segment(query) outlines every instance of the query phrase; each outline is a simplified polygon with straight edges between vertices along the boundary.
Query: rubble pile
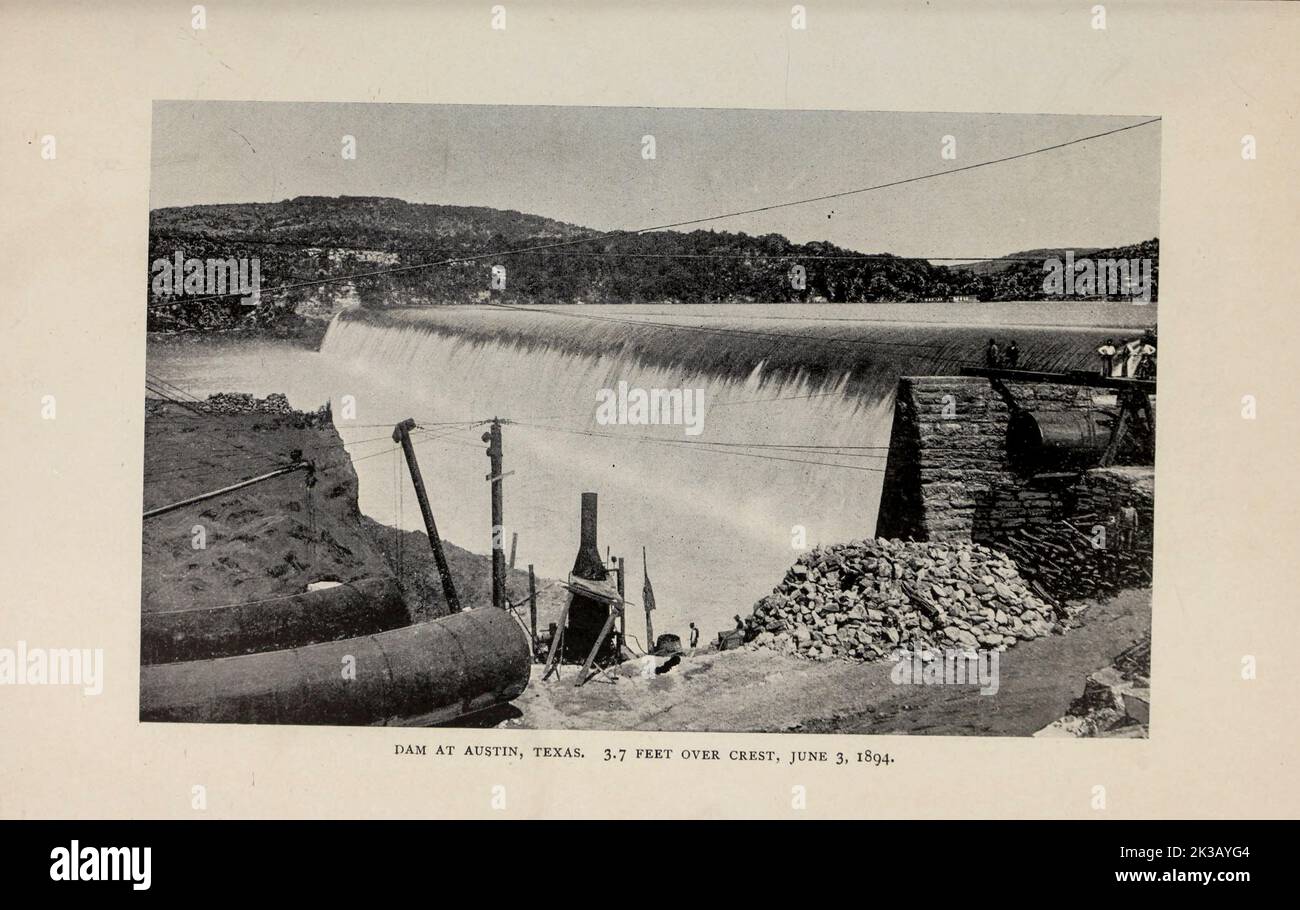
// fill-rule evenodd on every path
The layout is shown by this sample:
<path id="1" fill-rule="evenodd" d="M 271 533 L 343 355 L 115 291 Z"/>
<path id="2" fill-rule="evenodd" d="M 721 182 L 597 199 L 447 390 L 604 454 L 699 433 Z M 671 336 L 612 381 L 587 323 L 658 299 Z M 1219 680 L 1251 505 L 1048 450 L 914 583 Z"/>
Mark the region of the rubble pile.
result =
<path id="1" fill-rule="evenodd" d="M 224 393 L 211 394 L 202 405 L 210 413 L 254 413 L 287 414 L 293 413 L 286 396 L 280 393 L 270 393 L 264 400 L 247 393 Z"/>
<path id="2" fill-rule="evenodd" d="M 194 415 L 251 416 L 255 421 L 263 415 L 270 417 L 269 425 L 285 421 L 300 428 L 332 426 L 332 410 L 328 402 L 314 411 L 298 411 L 293 408 L 284 394 L 272 392 L 262 399 L 247 393 L 223 392 L 209 395 L 206 400 L 145 396 L 145 410 L 147 417 L 158 418 L 177 416 L 192 419 Z M 254 421 L 252 428 L 257 429 L 262 425 Z"/>
<path id="3" fill-rule="evenodd" d="M 866 539 L 812 549 L 798 560 L 772 594 L 759 601 L 745 624 L 744 636 L 750 648 L 767 648 L 811 659 L 876 660 L 902 651 L 923 652 L 931 649 L 999 649 L 1049 634 L 1056 622 L 1055 610 L 1027 586 L 1011 557 L 982 545 Z"/>

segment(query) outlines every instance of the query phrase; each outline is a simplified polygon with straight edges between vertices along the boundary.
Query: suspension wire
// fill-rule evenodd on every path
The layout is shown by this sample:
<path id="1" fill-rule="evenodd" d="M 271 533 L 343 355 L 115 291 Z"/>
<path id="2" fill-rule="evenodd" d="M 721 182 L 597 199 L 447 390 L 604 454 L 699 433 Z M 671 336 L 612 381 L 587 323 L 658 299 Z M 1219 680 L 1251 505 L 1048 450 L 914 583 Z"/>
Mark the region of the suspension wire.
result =
<path id="1" fill-rule="evenodd" d="M 1160 117 L 1003 157 L 873 185 L 777 203 L 635 229 L 619 229 L 594 233 L 582 237 L 519 248 L 454 257 L 430 262 L 370 271 L 344 276 L 335 276 L 286 284 L 258 291 L 266 294 L 429 268 L 442 265 L 465 264 L 480 260 L 560 248 L 601 240 L 668 230 L 858 195 L 1000 164 L 1064 148 L 1160 122 Z M 246 296 L 241 290 L 228 293 L 188 298 L 172 301 L 151 303 L 148 308 L 155 309 Z"/>
<path id="2" fill-rule="evenodd" d="M 707 448 L 707 443 L 697 443 L 689 444 L 679 440 L 665 440 L 652 437 L 619 435 L 521 422 L 515 425 L 569 434 L 634 442 L 639 444 L 644 443 L 686 448 L 695 451 L 809 465 L 829 467 L 868 472 L 883 472 L 884 468 L 858 464 L 848 464 L 800 459 L 734 450 L 723 450 Z"/>

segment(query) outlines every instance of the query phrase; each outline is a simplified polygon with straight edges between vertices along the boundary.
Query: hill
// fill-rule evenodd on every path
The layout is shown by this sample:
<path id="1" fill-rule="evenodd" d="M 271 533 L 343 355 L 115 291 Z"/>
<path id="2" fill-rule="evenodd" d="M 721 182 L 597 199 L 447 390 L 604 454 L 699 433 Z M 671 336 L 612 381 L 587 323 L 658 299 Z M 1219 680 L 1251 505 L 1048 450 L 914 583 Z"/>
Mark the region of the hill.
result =
<path id="1" fill-rule="evenodd" d="M 389 197 L 309 197 L 276 202 L 163 208 L 150 212 L 150 330 L 155 332 L 223 329 L 292 330 L 307 320 L 328 318 L 348 304 L 378 309 L 395 306 L 440 305 L 498 300 L 504 303 L 854 302 L 943 300 L 958 296 L 989 300 L 1044 300 L 1040 254 L 1063 255 L 1064 250 L 1035 250 L 988 262 L 948 266 L 884 253 L 864 253 L 827 242 L 795 243 L 780 234 L 755 235 L 709 230 L 603 234 L 594 230 L 531 214 L 480 207 L 415 204 Z M 182 259 L 258 261 L 261 288 L 292 287 L 263 297 L 256 307 L 245 306 L 235 297 L 191 303 L 184 298 L 214 293 L 212 284 L 179 295 L 157 281 L 159 261 L 173 262 L 179 253 Z M 1112 250 L 1078 249 L 1075 255 L 1159 257 L 1157 239 Z M 469 261 L 455 259 L 558 243 L 564 247 Z M 504 266 L 505 288 L 493 287 L 493 266 Z"/>
<path id="2" fill-rule="evenodd" d="M 962 263 L 949 266 L 955 272 L 966 272 L 972 275 L 989 275 L 1004 271 L 1015 266 L 1018 261 L 1036 260 L 1040 262 L 1046 258 L 1063 256 L 1066 248 L 1038 248 L 1030 250 L 1020 251 L 998 258 L 967 263 Z M 1097 252 L 1098 248 L 1072 247 L 1075 256 L 1082 256 Z"/>
<path id="3" fill-rule="evenodd" d="M 967 264 L 954 265 L 949 268 L 950 275 L 965 275 L 965 293 L 983 300 L 1028 300 L 1053 299 L 1044 290 L 1044 263 L 1053 259 L 1064 262 L 1070 252 L 1077 261 L 1086 257 L 1093 260 L 1151 260 L 1152 302 L 1158 300 L 1159 240 L 1153 239 L 1116 248 L 1045 248 L 1014 253 L 1002 258 Z M 1085 299 L 1107 299 L 1103 291 Z"/>

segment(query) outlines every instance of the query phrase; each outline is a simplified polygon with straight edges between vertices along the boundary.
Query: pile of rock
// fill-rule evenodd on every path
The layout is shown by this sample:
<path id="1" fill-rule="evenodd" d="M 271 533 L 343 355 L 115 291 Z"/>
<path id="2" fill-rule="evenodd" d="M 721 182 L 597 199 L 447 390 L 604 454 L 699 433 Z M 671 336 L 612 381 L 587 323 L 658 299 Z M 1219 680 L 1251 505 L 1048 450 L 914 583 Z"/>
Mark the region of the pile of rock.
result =
<path id="1" fill-rule="evenodd" d="M 211 394 L 202 406 L 211 413 L 254 413 L 287 414 L 293 413 L 286 396 L 280 393 L 270 393 L 264 400 L 247 393 L 223 393 Z"/>
<path id="2" fill-rule="evenodd" d="M 264 398 L 258 398 L 250 394 L 222 392 L 210 395 L 206 400 L 164 398 L 145 396 L 145 412 L 149 418 L 181 417 L 188 421 L 206 414 L 226 416 L 249 415 L 252 420 L 251 427 L 256 430 L 264 426 L 293 425 L 301 428 L 333 426 L 332 411 L 328 402 L 315 411 L 298 411 L 292 408 L 286 396 L 280 393 L 270 393 Z M 263 414 L 269 418 L 263 422 Z"/>
<path id="3" fill-rule="evenodd" d="M 811 659 L 876 660 L 904 651 L 915 653 L 938 649 L 1004 649 L 1018 642 L 1050 634 L 1056 619 L 1053 609 L 1029 589 L 1009 556 L 981 545 L 867 539 L 810 550 L 793 565 L 773 593 L 759 601 L 745 624 L 745 638 L 750 647 L 771 649 Z"/>

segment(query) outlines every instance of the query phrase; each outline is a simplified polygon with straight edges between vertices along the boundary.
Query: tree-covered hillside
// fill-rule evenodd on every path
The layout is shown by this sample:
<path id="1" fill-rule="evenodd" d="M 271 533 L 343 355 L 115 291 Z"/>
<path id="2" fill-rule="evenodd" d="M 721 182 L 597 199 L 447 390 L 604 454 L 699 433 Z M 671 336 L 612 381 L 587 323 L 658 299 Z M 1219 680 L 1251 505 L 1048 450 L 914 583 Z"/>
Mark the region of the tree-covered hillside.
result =
<path id="1" fill-rule="evenodd" d="M 155 331 L 282 326 L 306 315 L 325 316 L 347 303 L 371 307 L 456 304 L 491 300 L 507 303 L 901 302 L 972 297 L 982 300 L 1045 300 L 1042 260 L 1065 250 L 1037 250 L 983 263 L 948 266 L 883 254 L 868 254 L 823 242 L 797 244 L 778 234 L 757 235 L 711 230 L 608 234 L 534 215 L 488 208 L 416 204 L 376 197 L 300 197 L 282 202 L 196 206 L 153 210 L 150 225 L 150 329 Z M 243 306 L 236 297 L 193 303 L 190 289 L 179 297 L 157 284 L 158 261 L 174 262 L 179 251 L 182 259 L 258 260 L 262 297 L 258 307 Z M 1114 250 L 1075 250 L 1079 256 L 1158 259 L 1157 239 Z M 563 246 L 532 252 L 511 252 L 555 243 Z"/>

